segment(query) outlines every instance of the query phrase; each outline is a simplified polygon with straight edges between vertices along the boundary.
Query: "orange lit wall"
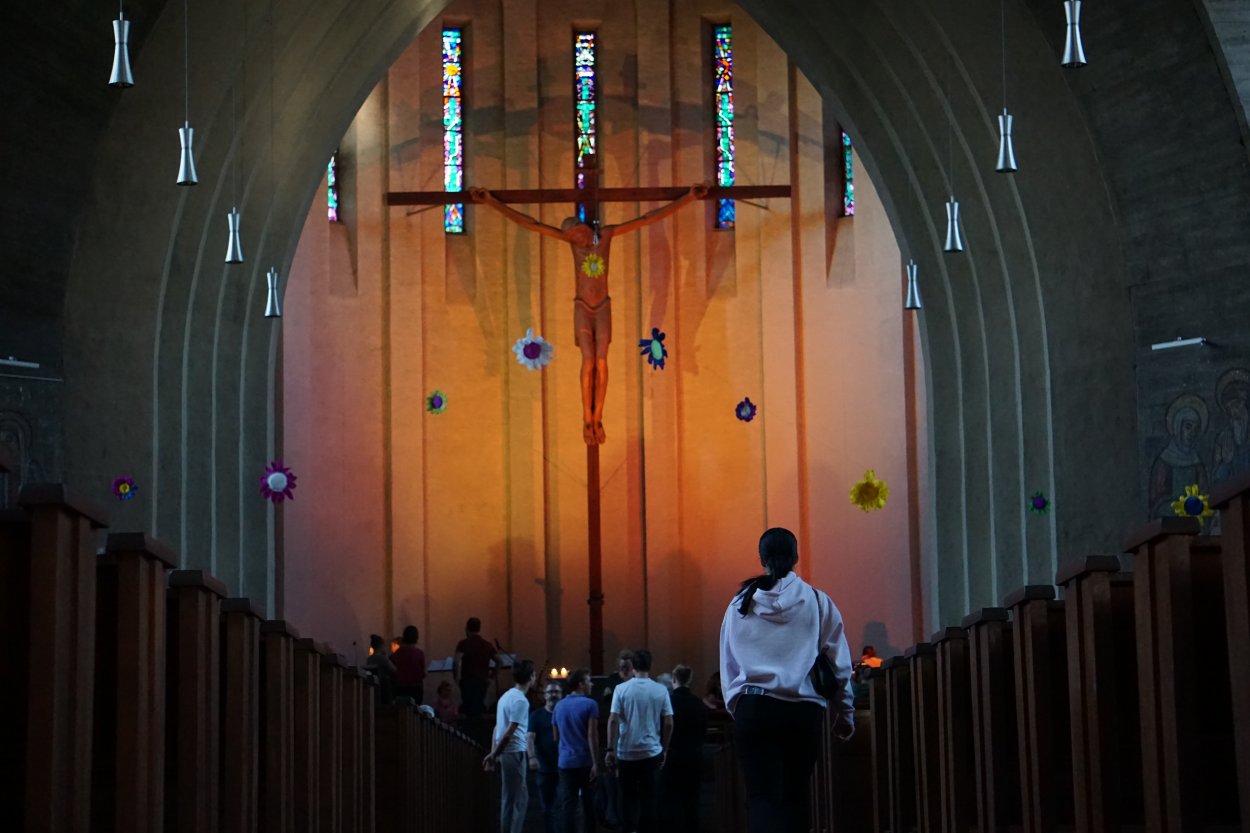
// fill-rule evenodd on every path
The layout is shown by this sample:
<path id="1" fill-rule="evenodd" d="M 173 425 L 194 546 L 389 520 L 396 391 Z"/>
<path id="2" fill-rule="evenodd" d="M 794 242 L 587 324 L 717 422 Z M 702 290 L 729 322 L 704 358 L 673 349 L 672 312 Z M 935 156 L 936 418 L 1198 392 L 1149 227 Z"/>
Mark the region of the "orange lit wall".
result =
<path id="1" fill-rule="evenodd" d="M 701 681 L 714 670 L 720 617 L 739 580 L 758 571 L 755 542 L 766 526 L 789 525 L 801 538 L 800 572 L 830 592 L 845 615 L 855 651 L 867 633 L 883 652 L 912 641 L 912 570 L 900 254 L 871 181 L 857 165 L 858 215 L 827 228 L 821 98 L 743 11 L 694 1 L 456 3 L 422 32 L 373 91 L 344 137 L 340 159 L 342 223 L 328 224 L 322 194 L 313 201 L 286 291 L 283 324 L 283 455 L 300 478 L 295 501 L 283 507 L 285 617 L 333 637 L 338 651 L 364 660 L 368 634 L 416 624 L 429 657 L 449 656 L 468 616 L 481 616 L 486 635 L 548 667 L 587 663 L 586 464 L 572 319 L 573 275 L 567 246 L 518 229 L 493 212 L 470 206 L 466 236 L 444 235 L 441 211 L 383 207 L 384 192 L 442 187 L 440 27 L 445 21 L 465 28 L 467 181 L 495 189 L 572 186 L 572 26 L 592 27 L 600 34 L 600 136 L 604 186 L 687 184 L 712 178 L 709 23 L 731 20 L 735 27 L 738 184 L 793 183 L 795 197 L 739 205 L 736 231 L 713 231 L 710 204 L 687 207 L 674 218 L 614 242 L 611 263 L 614 337 L 601 469 L 606 651 L 649 645 L 660 668 L 688 661 Z M 892 486 L 887 510 L 866 515 L 848 502 L 849 488 L 870 466 Z M 521 368 L 510 349 L 528 326 L 555 344 L 556 360 L 544 373 Z M 668 369 L 653 372 L 634 346 L 655 326 L 668 333 Z M 556 226 L 570 209 L 548 205 L 518 207 Z M 612 204 L 605 222 L 621 222 L 654 206 Z M 449 399 L 445 414 L 426 414 L 423 397 L 439 388 Z M 733 408 L 746 395 L 761 408 L 755 422 L 739 422 Z"/>

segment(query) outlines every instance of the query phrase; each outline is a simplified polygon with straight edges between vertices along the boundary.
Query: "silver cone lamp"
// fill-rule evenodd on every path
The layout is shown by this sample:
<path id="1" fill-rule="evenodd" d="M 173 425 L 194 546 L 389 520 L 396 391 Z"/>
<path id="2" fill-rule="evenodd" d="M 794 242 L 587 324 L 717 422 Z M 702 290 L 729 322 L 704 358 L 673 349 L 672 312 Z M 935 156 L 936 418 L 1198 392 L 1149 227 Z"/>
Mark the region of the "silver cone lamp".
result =
<path id="1" fill-rule="evenodd" d="M 271 268 L 267 274 L 268 295 L 265 313 L 265 317 L 270 318 L 281 318 L 281 312 L 278 292 L 279 274 L 276 268 Z"/>
<path id="2" fill-rule="evenodd" d="M 127 88 L 135 85 L 131 67 L 128 45 L 130 22 L 124 18 L 124 12 L 119 12 L 119 18 L 113 22 L 113 28 L 115 45 L 112 68 L 109 85 L 118 88 Z"/>
<path id="3" fill-rule="evenodd" d="M 232 210 L 228 215 L 229 236 L 225 264 L 242 264 L 244 260 L 240 231 L 240 223 L 241 217 L 236 208 L 232 208 Z"/>
<path id="4" fill-rule="evenodd" d="M 1003 173 L 1016 172 L 1018 169 L 1014 153 L 1012 131 L 1013 117 L 1004 106 L 1002 114 L 998 116 L 1000 135 L 999 149 L 996 170 Z"/>
<path id="5" fill-rule="evenodd" d="M 1074 68 L 1085 66 L 1087 62 L 1083 46 L 1080 28 L 1080 22 L 1081 0 L 1065 0 L 1066 32 L 1065 45 L 1062 62 L 1063 67 Z"/>
<path id="6" fill-rule="evenodd" d="M 960 228 L 959 213 L 959 203 L 952 194 L 946 205 L 947 224 L 944 251 L 948 253 L 958 253 L 964 251 Z"/>
<path id="7" fill-rule="evenodd" d="M 179 134 L 181 146 L 181 153 L 177 184 L 181 186 L 193 186 L 197 184 L 198 180 L 195 168 L 193 152 L 193 144 L 194 130 L 187 120 L 183 128 L 179 128 Z"/>
<path id="8" fill-rule="evenodd" d="M 914 260 L 910 260 L 906 268 L 907 272 L 907 291 L 904 310 L 918 310 L 922 309 L 922 304 L 917 280 L 918 276 L 918 267 Z"/>

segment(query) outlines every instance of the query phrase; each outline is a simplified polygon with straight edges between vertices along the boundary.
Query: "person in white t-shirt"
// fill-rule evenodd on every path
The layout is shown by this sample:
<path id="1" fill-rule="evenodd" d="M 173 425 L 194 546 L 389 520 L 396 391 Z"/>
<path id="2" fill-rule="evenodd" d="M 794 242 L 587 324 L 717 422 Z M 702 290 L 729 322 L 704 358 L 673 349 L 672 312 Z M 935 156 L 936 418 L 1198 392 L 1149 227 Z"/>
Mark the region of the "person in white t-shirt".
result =
<path id="1" fill-rule="evenodd" d="M 673 710 L 668 689 L 650 678 L 652 657 L 649 651 L 642 649 L 633 652 L 633 677 L 614 689 L 608 725 L 608 739 L 605 763 L 609 769 L 619 769 L 622 798 L 622 822 L 625 833 L 650 833 L 657 830 L 657 802 L 660 771 L 664 764 L 673 729 Z"/>
<path id="2" fill-rule="evenodd" d="M 527 765 L 527 739 L 530 708 L 526 695 L 534 680 L 534 663 L 529 660 L 522 660 L 513 667 L 514 686 L 501 696 L 496 706 L 496 724 L 492 739 L 493 748 L 483 761 L 483 768 L 490 772 L 498 761 L 501 776 L 501 833 L 522 833 L 528 804 Z"/>
<path id="3" fill-rule="evenodd" d="M 810 775 L 818 756 L 825 708 L 833 710 L 833 737 L 848 740 L 855 729 L 850 655 L 841 614 L 830 598 L 802 580 L 793 570 L 799 558 L 795 534 L 784 528 L 767 529 L 759 541 L 759 556 L 766 573 L 745 581 L 725 612 L 721 630 L 720 668 L 726 706 L 734 719 L 735 744 L 746 785 L 749 833 L 807 833 L 810 828 Z M 828 701 L 817 691 L 809 675 L 820 653 L 832 663 L 838 691 Z"/>

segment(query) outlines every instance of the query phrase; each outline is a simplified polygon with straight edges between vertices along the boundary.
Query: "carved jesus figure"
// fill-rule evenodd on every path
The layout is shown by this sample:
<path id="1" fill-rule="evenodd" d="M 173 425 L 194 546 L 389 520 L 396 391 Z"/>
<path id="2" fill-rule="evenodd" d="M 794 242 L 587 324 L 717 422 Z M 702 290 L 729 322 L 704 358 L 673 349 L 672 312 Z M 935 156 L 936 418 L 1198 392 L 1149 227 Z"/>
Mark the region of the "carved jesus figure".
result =
<path id="1" fill-rule="evenodd" d="M 470 190 L 473 201 L 489 205 L 520 226 L 569 243 L 572 254 L 575 273 L 574 324 L 576 342 L 582 354 L 581 383 L 583 410 L 583 438 L 588 445 L 604 444 L 603 412 L 608 378 L 607 353 L 611 337 L 611 311 L 607 285 L 611 241 L 617 235 L 641 228 L 663 219 L 694 200 L 705 198 L 709 186 L 701 183 L 692 186 L 688 193 L 674 201 L 626 222 L 595 229 L 574 217 L 567 218 L 557 229 L 502 203 L 486 189 L 476 188 Z"/>

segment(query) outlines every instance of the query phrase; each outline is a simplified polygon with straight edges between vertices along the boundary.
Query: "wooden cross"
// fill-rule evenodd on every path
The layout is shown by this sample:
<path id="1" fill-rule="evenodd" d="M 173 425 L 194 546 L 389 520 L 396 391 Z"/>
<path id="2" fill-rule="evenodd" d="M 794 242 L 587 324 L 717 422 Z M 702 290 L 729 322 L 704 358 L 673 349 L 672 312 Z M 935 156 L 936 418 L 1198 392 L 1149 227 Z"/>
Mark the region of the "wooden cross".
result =
<path id="1" fill-rule="evenodd" d="M 689 192 L 689 187 L 663 187 L 597 188 L 597 168 L 592 157 L 587 157 L 583 170 L 585 186 L 581 188 L 553 189 L 509 189 L 490 192 L 499 202 L 517 204 L 570 203 L 584 208 L 588 224 L 597 228 L 599 202 L 672 202 Z M 603 674 L 603 610 L 600 493 L 599 444 L 587 444 L 587 492 L 590 659 L 592 675 Z M 427 206 L 474 203 L 474 198 L 468 190 L 456 191 L 424 191 L 388 192 L 385 196 L 387 206 Z M 711 186 L 703 199 L 731 199 L 742 200 L 791 197 L 791 185 L 764 185 L 760 186 Z"/>

